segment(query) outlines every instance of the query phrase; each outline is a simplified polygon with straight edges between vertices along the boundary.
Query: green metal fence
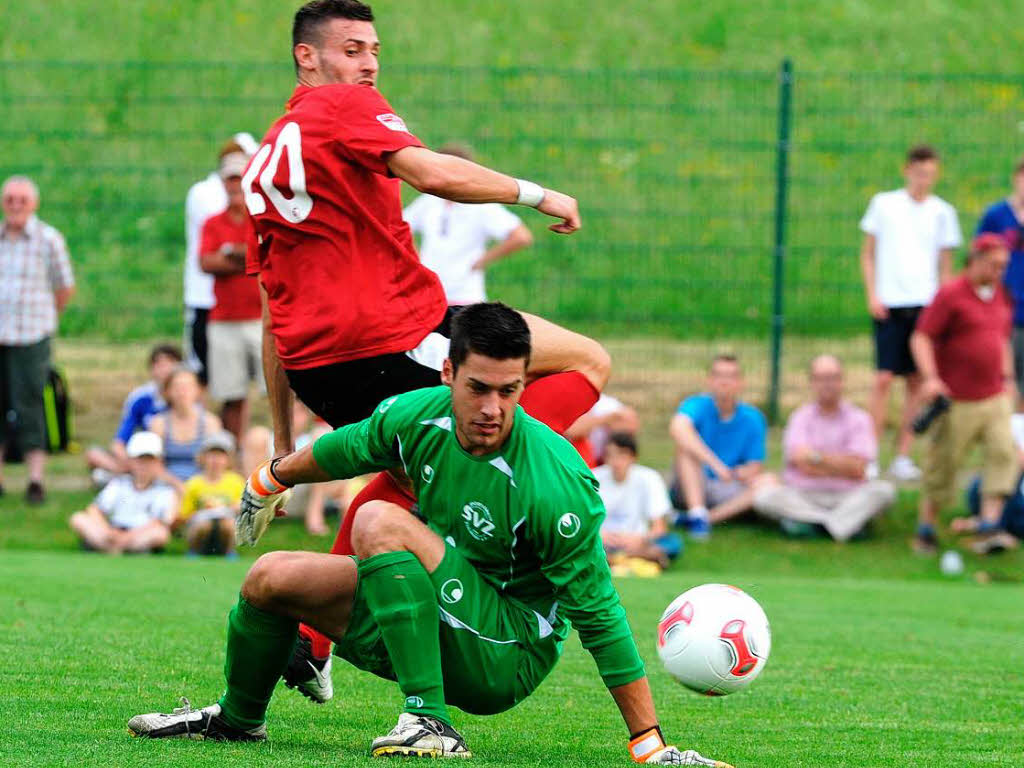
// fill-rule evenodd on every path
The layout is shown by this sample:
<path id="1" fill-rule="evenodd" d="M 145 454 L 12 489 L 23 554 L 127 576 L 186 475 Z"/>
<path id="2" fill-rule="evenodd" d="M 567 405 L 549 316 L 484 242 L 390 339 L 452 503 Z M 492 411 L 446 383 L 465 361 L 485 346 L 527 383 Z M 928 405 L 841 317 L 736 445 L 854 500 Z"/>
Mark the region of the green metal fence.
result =
<path id="1" fill-rule="evenodd" d="M 474 146 L 483 162 L 573 193 L 581 200 L 586 228 L 573 238 L 542 235 L 543 218 L 528 210 L 523 216 L 538 235 L 536 247 L 494 267 L 489 277 L 490 294 L 604 339 L 619 357 L 620 388 L 668 401 L 699 385 L 700 373 L 713 350 L 729 347 L 745 355 L 752 398 L 769 404 L 779 392 L 783 408 L 800 396 L 803 365 L 814 352 L 835 348 L 853 361 L 855 387 L 865 386 L 870 345 L 857 259 L 859 218 L 873 192 L 898 186 L 901 160 L 909 143 L 931 140 L 944 154 L 944 178 L 937 191 L 957 207 L 966 234 L 986 204 L 1006 193 L 1011 165 L 1024 146 L 1024 77 L 812 73 L 813 62 L 796 62 L 791 72 L 579 71 L 429 67 L 386 69 L 380 87 L 413 130 L 430 145 L 461 138 Z M 81 289 L 63 322 L 63 335 L 100 336 L 115 340 L 174 336 L 180 333 L 184 195 L 190 184 L 210 172 L 219 143 L 236 130 L 262 131 L 279 113 L 293 83 L 290 67 L 276 64 L 0 63 L 0 176 L 25 172 L 38 180 L 43 196 L 41 215 L 67 234 Z"/>

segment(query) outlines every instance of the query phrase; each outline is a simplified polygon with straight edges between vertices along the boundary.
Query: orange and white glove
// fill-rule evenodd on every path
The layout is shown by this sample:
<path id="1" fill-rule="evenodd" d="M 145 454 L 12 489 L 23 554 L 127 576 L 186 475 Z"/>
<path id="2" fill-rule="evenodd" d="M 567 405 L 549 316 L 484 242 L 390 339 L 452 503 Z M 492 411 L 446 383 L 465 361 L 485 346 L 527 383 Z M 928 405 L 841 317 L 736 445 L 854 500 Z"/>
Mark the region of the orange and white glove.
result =
<path id="1" fill-rule="evenodd" d="M 693 750 L 680 751 L 676 746 L 667 746 L 664 741 L 660 727 L 656 726 L 632 736 L 629 745 L 630 756 L 638 763 L 661 765 L 694 766 L 704 766 L 708 768 L 734 768 L 726 763 L 706 758 Z"/>
<path id="2" fill-rule="evenodd" d="M 255 469 L 246 482 L 236 519 L 235 532 L 237 545 L 254 546 L 282 507 L 286 504 L 291 493 L 290 487 L 279 480 L 274 473 L 274 465 L 279 459 L 264 462 Z"/>

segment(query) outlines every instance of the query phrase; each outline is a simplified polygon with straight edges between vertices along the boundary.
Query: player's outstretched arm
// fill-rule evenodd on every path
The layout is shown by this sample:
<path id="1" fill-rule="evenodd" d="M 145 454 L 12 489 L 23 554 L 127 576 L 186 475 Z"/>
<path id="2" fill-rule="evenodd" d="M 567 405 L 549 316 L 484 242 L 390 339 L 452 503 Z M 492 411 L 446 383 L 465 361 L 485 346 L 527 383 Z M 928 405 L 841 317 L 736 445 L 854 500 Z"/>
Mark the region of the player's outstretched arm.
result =
<path id="1" fill-rule="evenodd" d="M 550 226 L 551 231 L 562 234 L 570 234 L 580 228 L 581 222 L 577 200 L 556 190 L 544 189 L 531 182 L 517 179 L 456 156 L 437 153 L 423 147 L 409 146 L 388 155 L 387 162 L 389 171 L 421 192 L 457 202 L 470 203 L 497 203 L 529 205 L 546 214 L 561 221 Z"/>

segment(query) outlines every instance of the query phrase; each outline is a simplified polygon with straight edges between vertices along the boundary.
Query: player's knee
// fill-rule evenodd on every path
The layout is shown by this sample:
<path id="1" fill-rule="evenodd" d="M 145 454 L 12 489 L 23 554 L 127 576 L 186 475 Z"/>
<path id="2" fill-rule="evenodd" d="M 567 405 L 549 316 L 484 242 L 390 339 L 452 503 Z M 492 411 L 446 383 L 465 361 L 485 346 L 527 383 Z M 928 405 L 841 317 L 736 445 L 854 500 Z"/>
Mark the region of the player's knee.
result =
<path id="1" fill-rule="evenodd" d="M 360 505 L 358 516 L 354 519 L 352 531 L 352 542 L 356 555 L 360 557 L 367 557 L 378 553 L 405 549 L 408 523 L 413 519 L 408 512 L 395 504 L 379 500 L 373 500 Z"/>
<path id="2" fill-rule="evenodd" d="M 259 608 L 265 608 L 272 604 L 286 590 L 288 581 L 289 557 L 287 552 L 271 552 L 261 556 L 250 569 L 242 585 L 241 594 L 246 601 Z"/>
<path id="3" fill-rule="evenodd" d="M 585 365 L 581 371 L 598 391 L 602 391 L 607 383 L 611 373 L 611 357 L 603 345 L 593 339 L 589 339 L 585 352 Z"/>
<path id="4" fill-rule="evenodd" d="M 893 371 L 880 370 L 875 372 L 874 385 L 877 391 L 886 392 L 891 387 L 894 377 Z"/>

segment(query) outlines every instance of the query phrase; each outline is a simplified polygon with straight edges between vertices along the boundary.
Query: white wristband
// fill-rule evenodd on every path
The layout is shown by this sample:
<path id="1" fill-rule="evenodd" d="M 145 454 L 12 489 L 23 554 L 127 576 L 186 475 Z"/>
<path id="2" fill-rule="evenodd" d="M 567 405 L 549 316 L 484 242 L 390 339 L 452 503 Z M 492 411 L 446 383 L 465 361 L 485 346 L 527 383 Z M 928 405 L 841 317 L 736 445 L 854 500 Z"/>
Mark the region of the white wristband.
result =
<path id="1" fill-rule="evenodd" d="M 518 186 L 518 193 L 517 204 L 524 205 L 536 208 L 543 202 L 545 195 L 544 189 L 539 185 L 533 182 L 522 179 L 515 179 Z"/>

